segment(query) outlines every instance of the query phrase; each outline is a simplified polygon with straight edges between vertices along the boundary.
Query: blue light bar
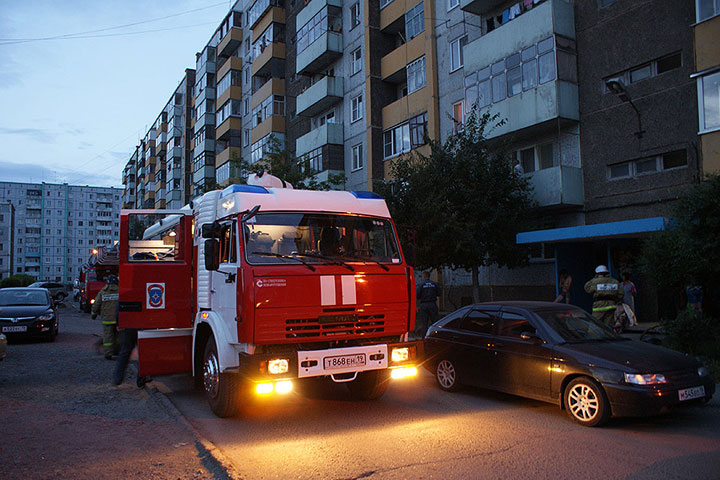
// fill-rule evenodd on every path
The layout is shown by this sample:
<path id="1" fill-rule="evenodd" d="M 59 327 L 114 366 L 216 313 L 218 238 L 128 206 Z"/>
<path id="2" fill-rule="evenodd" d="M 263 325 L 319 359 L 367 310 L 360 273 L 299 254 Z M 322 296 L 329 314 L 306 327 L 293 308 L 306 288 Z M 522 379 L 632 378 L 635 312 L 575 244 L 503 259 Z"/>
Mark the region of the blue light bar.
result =
<path id="1" fill-rule="evenodd" d="M 379 195 L 377 193 L 366 191 L 351 191 L 350 193 L 354 195 L 356 198 L 361 199 L 378 199 L 382 200 L 383 198 Z"/>
<path id="2" fill-rule="evenodd" d="M 221 193 L 220 198 L 222 198 L 228 195 L 235 193 L 251 193 L 268 194 L 269 192 L 265 187 L 254 185 L 238 184 L 234 184 L 225 188 Z"/>

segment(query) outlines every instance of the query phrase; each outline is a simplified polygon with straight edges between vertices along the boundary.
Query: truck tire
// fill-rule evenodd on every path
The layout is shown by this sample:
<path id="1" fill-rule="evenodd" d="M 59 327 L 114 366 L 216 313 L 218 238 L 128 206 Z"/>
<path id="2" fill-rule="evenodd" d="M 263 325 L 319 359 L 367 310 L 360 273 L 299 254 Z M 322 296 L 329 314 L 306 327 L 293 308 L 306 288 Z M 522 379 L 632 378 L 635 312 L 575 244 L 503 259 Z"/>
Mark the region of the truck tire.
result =
<path id="1" fill-rule="evenodd" d="M 203 369 L 202 376 L 205 393 L 212 411 L 220 418 L 224 418 L 232 416 L 238 412 L 241 390 L 241 382 L 239 376 L 236 374 L 220 372 L 219 359 L 217 351 L 217 347 L 213 335 L 210 335 L 207 341 L 203 358 Z"/>
<path id="2" fill-rule="evenodd" d="M 385 392 L 389 384 L 389 370 L 375 370 L 358 373 L 357 378 L 353 381 L 346 384 L 352 398 L 358 400 L 372 400 L 381 397 Z"/>

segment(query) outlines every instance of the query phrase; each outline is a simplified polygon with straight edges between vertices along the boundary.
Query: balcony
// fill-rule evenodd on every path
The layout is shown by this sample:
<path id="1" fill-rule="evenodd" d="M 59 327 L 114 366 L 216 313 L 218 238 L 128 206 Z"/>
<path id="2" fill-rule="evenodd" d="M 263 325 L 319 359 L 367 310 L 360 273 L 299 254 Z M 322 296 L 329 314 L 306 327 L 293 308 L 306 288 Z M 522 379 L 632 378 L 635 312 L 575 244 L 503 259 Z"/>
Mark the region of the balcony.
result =
<path id="1" fill-rule="evenodd" d="M 172 168 L 174 169 L 168 171 L 168 180 L 170 180 L 174 179 L 178 180 L 182 179 L 183 175 L 183 172 L 181 168 Z"/>
<path id="2" fill-rule="evenodd" d="M 206 126 L 215 126 L 215 113 L 204 113 L 200 118 L 196 120 L 195 125 L 195 129 L 196 133 L 201 127 Z"/>
<path id="3" fill-rule="evenodd" d="M 233 85 L 226 89 L 218 98 L 216 103 L 218 107 L 222 107 L 228 100 L 233 99 L 238 99 L 236 100 L 242 99 L 242 87 Z"/>
<path id="4" fill-rule="evenodd" d="M 265 76 L 271 76 L 273 70 L 273 66 L 277 61 L 286 59 L 286 47 L 285 43 L 274 43 L 269 44 L 261 53 L 258 57 L 253 60 L 252 65 L 252 75 Z"/>
<path id="5" fill-rule="evenodd" d="M 238 47 L 242 42 L 242 29 L 236 27 L 232 27 L 221 40 L 217 48 L 217 57 L 229 57 Z"/>
<path id="6" fill-rule="evenodd" d="M 172 147 L 168 150 L 167 157 L 168 159 L 173 158 L 182 158 L 183 148 L 179 146 L 175 146 L 177 147 Z"/>
<path id="7" fill-rule="evenodd" d="M 425 35 L 419 35 L 402 45 L 383 57 L 381 60 L 381 76 L 383 80 L 393 83 L 398 84 L 405 82 L 406 78 L 406 66 L 411 62 L 423 56 L 426 52 Z M 426 73 L 430 70 L 426 60 Z"/>
<path id="8" fill-rule="evenodd" d="M 217 126 L 216 133 L 217 139 L 224 139 L 230 136 L 233 130 L 239 136 L 242 129 L 242 117 L 231 116 L 226 119 L 221 124 Z"/>
<path id="9" fill-rule="evenodd" d="M 487 133 L 489 138 L 498 137 L 512 132 L 534 134 L 548 128 L 573 124 L 579 121 L 579 102 L 576 81 L 575 54 L 552 46 L 554 71 L 548 80 L 535 78 L 535 85 L 509 96 L 504 96 L 484 108 L 506 121 L 503 125 Z M 464 72 L 466 76 L 477 71 L 486 71 L 487 67 L 502 61 L 528 48 L 533 48 L 539 42 L 555 34 L 571 39 L 575 39 L 573 4 L 565 0 L 548 0 L 469 44 L 464 49 Z M 501 85 L 507 81 L 502 76 Z M 563 62 L 558 61 L 559 56 L 563 58 Z"/>
<path id="10" fill-rule="evenodd" d="M 271 9 L 262 16 L 261 19 L 252 30 L 252 38 L 251 42 L 256 42 L 261 34 L 265 32 L 265 31 L 271 23 L 276 23 L 285 24 L 286 20 L 285 15 L 285 10 L 280 7 L 271 7 Z"/>
<path id="11" fill-rule="evenodd" d="M 393 1 L 380 10 L 380 28 L 383 33 L 402 33 L 403 37 L 405 36 L 405 11 L 415 5 L 409 5 L 403 1 Z"/>
<path id="12" fill-rule="evenodd" d="M 205 179 L 211 179 L 214 181 L 215 176 L 214 167 L 212 166 L 205 166 L 193 173 L 193 183 L 198 184 L 203 183 Z"/>
<path id="13" fill-rule="evenodd" d="M 716 48 L 720 37 L 720 17 L 716 16 L 694 25 L 693 31 L 695 42 L 695 64 L 696 72 L 701 72 L 720 64 L 720 49 Z"/>
<path id="14" fill-rule="evenodd" d="M 251 108 L 254 109 L 263 101 L 267 99 L 271 95 L 286 95 L 285 84 L 285 80 L 281 78 L 271 78 L 252 94 L 251 101 Z"/>
<path id="15" fill-rule="evenodd" d="M 252 129 L 251 134 L 251 141 L 253 144 L 271 133 L 284 135 L 285 131 L 285 116 L 272 115 Z"/>
<path id="16" fill-rule="evenodd" d="M 582 169 L 577 167 L 561 166 L 554 167 L 540 170 L 526 174 L 529 182 L 533 189 L 533 198 L 537 203 L 539 207 L 555 207 L 582 206 L 584 202 L 583 176 Z"/>
<path id="17" fill-rule="evenodd" d="M 242 148 L 238 147 L 229 147 L 224 150 L 216 155 L 215 162 L 217 168 L 226 163 L 232 159 L 240 159 L 242 156 Z"/>
<path id="18" fill-rule="evenodd" d="M 165 196 L 166 201 L 177 201 L 182 200 L 182 191 L 179 189 L 174 189 L 166 192 L 166 198 Z"/>
<path id="19" fill-rule="evenodd" d="M 153 190 L 147 190 L 144 194 L 143 198 L 145 201 L 154 200 L 155 196 L 155 191 Z"/>
<path id="20" fill-rule="evenodd" d="M 404 122 L 411 118 L 428 111 L 429 108 L 432 104 L 430 96 L 432 90 L 428 88 L 421 88 L 421 89 L 407 96 L 401 98 L 383 108 L 382 113 L 383 129 L 387 129 Z"/>
<path id="21" fill-rule="evenodd" d="M 335 104 L 341 101 L 344 95 L 343 86 L 343 77 L 332 77 L 326 76 L 303 92 L 297 96 L 296 105 L 298 115 L 313 116 Z"/>
<path id="22" fill-rule="evenodd" d="M 233 56 L 228 58 L 220 67 L 218 70 L 216 77 L 219 80 L 223 78 L 230 70 L 234 70 L 241 71 L 243 68 L 243 62 L 241 58 Z"/>
<path id="23" fill-rule="evenodd" d="M 203 141 L 198 143 L 195 147 L 193 151 L 193 158 L 198 157 L 202 152 L 207 151 L 214 152 L 215 148 L 215 140 L 206 139 Z"/>
<path id="24" fill-rule="evenodd" d="M 462 10 L 472 13 L 476 15 L 482 15 L 498 7 L 504 3 L 504 0 L 460 0 L 460 6 Z"/>
<path id="25" fill-rule="evenodd" d="M 342 37 L 342 33 L 333 31 L 327 31 L 313 42 L 304 50 L 297 55 L 296 62 L 296 70 L 297 74 L 319 73 L 326 69 L 332 63 L 342 55 L 343 44 Z"/>
<path id="26" fill-rule="evenodd" d="M 296 156 L 299 157 L 313 150 L 326 145 L 342 145 L 344 140 L 343 124 L 327 123 L 319 127 L 300 137 L 296 141 Z"/>
<path id="27" fill-rule="evenodd" d="M 209 99 L 216 99 L 216 92 L 215 88 L 210 87 L 206 87 L 200 92 L 198 94 L 195 98 L 195 104 L 198 105 L 203 102 Z"/>

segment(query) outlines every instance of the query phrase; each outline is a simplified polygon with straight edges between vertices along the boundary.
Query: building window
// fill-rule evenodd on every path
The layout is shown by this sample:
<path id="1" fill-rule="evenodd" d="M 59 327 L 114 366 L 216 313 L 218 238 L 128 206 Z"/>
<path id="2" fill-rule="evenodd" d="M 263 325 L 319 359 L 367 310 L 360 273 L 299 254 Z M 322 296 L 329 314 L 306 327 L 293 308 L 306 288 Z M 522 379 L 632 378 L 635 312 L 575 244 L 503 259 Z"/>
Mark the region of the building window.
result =
<path id="1" fill-rule="evenodd" d="M 424 56 L 406 66 L 407 74 L 407 80 L 408 94 L 410 94 L 425 86 L 426 79 L 425 70 L 425 58 Z"/>
<path id="2" fill-rule="evenodd" d="M 464 63 L 463 54 L 463 48 L 467 43 L 467 36 L 464 36 L 450 43 L 450 72 L 453 72 L 463 67 Z"/>
<path id="3" fill-rule="evenodd" d="M 380 9 L 382 9 L 391 3 L 392 3 L 393 0 L 380 0 Z"/>
<path id="4" fill-rule="evenodd" d="M 720 129 L 720 71 L 698 78 L 697 83 L 699 102 L 699 123 L 701 132 L 705 132 L 713 130 Z"/>
<path id="5" fill-rule="evenodd" d="M 607 166 L 607 175 L 608 179 L 613 180 L 635 177 L 656 173 L 663 171 L 687 167 L 687 154 L 686 150 L 676 150 L 661 154 Z"/>
<path id="6" fill-rule="evenodd" d="M 681 67 L 682 65 L 682 57 L 680 51 L 657 59 L 652 61 L 615 74 L 609 77 L 603 78 L 603 93 L 611 93 L 607 86 L 607 81 L 611 79 L 621 81 L 626 85 L 642 81 Z"/>
<path id="7" fill-rule="evenodd" d="M 464 102 L 460 101 L 453 104 L 453 113 L 454 131 L 457 132 L 462 131 L 463 127 L 464 117 L 464 110 L 463 106 Z"/>
<path id="8" fill-rule="evenodd" d="M 409 152 L 411 148 L 415 148 L 425 143 L 427 136 L 427 113 L 424 113 L 411 119 L 407 122 L 394 127 L 384 132 L 384 158 L 388 159 L 403 153 Z"/>
<path id="9" fill-rule="evenodd" d="M 351 74 L 355 74 L 361 71 L 362 65 L 362 58 L 361 47 L 352 52 L 351 57 L 352 61 L 351 70 Z"/>
<path id="10" fill-rule="evenodd" d="M 253 109 L 253 127 L 255 127 L 273 115 L 284 116 L 285 114 L 285 95 L 269 95 L 262 103 Z"/>
<path id="11" fill-rule="evenodd" d="M 301 157 L 300 164 L 300 170 L 305 173 L 307 169 L 311 172 L 318 172 L 322 171 L 322 148 L 321 147 L 314 149 Z"/>
<path id="12" fill-rule="evenodd" d="M 319 12 L 297 31 L 296 39 L 297 45 L 297 53 L 299 54 L 303 51 L 316 40 L 329 31 L 333 31 L 337 32 L 341 31 L 342 19 L 335 15 L 329 14 L 327 4 Z"/>
<path id="13" fill-rule="evenodd" d="M 362 94 L 355 97 L 351 99 L 351 122 L 354 122 L 362 118 L 363 118 L 363 98 Z"/>
<path id="14" fill-rule="evenodd" d="M 361 2 L 357 2 L 350 7 L 351 25 L 351 29 L 359 25 L 361 20 L 360 3 Z"/>
<path id="15" fill-rule="evenodd" d="M 551 168 L 556 165 L 554 151 L 554 145 L 551 141 L 547 143 L 541 144 L 526 148 L 516 151 L 516 158 L 519 162 L 524 173 L 528 173 L 543 169 Z"/>
<path id="16" fill-rule="evenodd" d="M 720 0 L 696 0 L 696 13 L 697 23 L 707 19 L 720 14 Z"/>
<path id="17" fill-rule="evenodd" d="M 217 124 L 219 125 L 232 116 L 236 116 L 237 117 L 241 116 L 241 105 L 240 100 L 230 99 L 218 110 L 217 115 Z"/>
<path id="18" fill-rule="evenodd" d="M 280 147 L 281 149 L 284 142 L 284 135 L 276 133 L 272 133 L 274 134 L 269 134 L 264 137 L 251 145 L 251 155 L 250 164 L 255 163 L 260 160 L 268 153 L 270 153 L 270 149 L 273 143 L 269 139 L 274 135 L 275 139 L 280 142 Z"/>
<path id="19" fill-rule="evenodd" d="M 249 128 L 245 128 L 244 130 L 243 128 L 243 147 L 247 147 L 250 143 L 250 130 Z"/>
<path id="20" fill-rule="evenodd" d="M 457 7 L 459 4 L 459 0 L 448 0 L 448 6 L 447 10 L 450 11 Z"/>
<path id="21" fill-rule="evenodd" d="M 363 168 L 363 144 L 359 144 L 352 147 L 352 170 L 358 170 Z"/>
<path id="22" fill-rule="evenodd" d="M 424 31 L 424 2 L 422 1 L 412 8 L 405 14 L 406 26 L 406 37 L 408 41 Z"/>

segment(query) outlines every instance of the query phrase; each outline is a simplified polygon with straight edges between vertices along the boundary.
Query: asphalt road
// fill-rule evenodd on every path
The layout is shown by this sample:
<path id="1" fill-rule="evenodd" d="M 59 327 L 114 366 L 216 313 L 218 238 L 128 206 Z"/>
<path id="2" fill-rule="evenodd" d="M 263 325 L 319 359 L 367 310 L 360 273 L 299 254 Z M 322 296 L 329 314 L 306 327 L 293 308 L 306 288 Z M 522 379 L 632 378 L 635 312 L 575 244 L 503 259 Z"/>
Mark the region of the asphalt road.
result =
<path id="1" fill-rule="evenodd" d="M 219 419 L 214 417 L 201 394 L 193 390 L 188 376 L 174 376 L 161 379 L 171 400 L 196 429 L 217 446 L 244 479 L 443 479 L 510 478 L 667 479 L 720 479 L 720 402 L 716 396 L 708 405 L 684 408 L 662 416 L 643 419 L 615 419 L 603 428 L 592 429 L 575 425 L 557 406 L 477 389 L 467 389 L 458 393 L 446 393 L 438 390 L 430 373 L 423 372 L 416 380 L 396 382 L 381 399 L 371 402 L 357 402 L 349 400 L 343 387 L 333 385 L 319 398 L 307 398 L 294 392 L 283 399 L 260 404 L 236 419 Z"/>
<path id="2" fill-rule="evenodd" d="M 18 479 L 185 479 L 210 480 L 226 478 L 225 471 L 198 440 L 192 430 L 163 396 L 150 387 L 142 390 L 134 386 L 135 375 L 131 372 L 125 383 L 117 387 L 111 385 L 110 380 L 114 362 L 107 361 L 95 347 L 102 328 L 99 320 L 91 320 L 89 315 L 78 313 L 71 304 L 60 310 L 60 333 L 55 342 L 33 341 L 17 341 L 9 344 L 6 358 L 0 364 L 0 476 L 3 480 Z"/>

